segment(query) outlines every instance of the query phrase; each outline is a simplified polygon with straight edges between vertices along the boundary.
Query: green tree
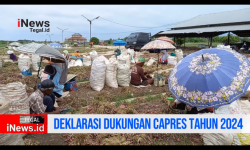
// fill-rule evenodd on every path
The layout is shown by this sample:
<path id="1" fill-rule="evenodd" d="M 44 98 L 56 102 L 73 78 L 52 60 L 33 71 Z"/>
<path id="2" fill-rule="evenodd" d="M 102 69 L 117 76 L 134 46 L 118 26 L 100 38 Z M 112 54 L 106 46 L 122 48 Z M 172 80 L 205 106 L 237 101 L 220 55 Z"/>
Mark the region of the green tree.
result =
<path id="1" fill-rule="evenodd" d="M 176 45 L 180 45 L 180 47 L 183 43 L 184 45 L 184 38 L 181 38 L 179 37 L 175 39 L 176 41 Z"/>
<path id="2" fill-rule="evenodd" d="M 230 35 L 229 38 L 230 41 L 228 42 L 232 43 L 236 43 L 240 42 L 240 38 L 236 35 Z M 227 43 L 228 41 L 228 36 L 221 36 L 220 38 L 220 42 L 223 43 Z"/>
<path id="3" fill-rule="evenodd" d="M 124 40 L 125 41 L 126 41 L 128 37 L 126 37 L 122 39 Z"/>
<path id="4" fill-rule="evenodd" d="M 250 42 L 250 38 L 248 37 L 242 37 L 244 38 L 240 38 L 241 43 L 242 42 L 245 41 Z"/>
<path id="5" fill-rule="evenodd" d="M 110 38 L 107 42 L 109 45 L 112 44 L 112 38 Z"/>
<path id="6" fill-rule="evenodd" d="M 95 43 L 93 44 L 95 45 L 99 45 L 99 39 L 95 37 L 92 37 L 90 41 Z"/>
<path id="7" fill-rule="evenodd" d="M 220 42 L 220 37 L 218 36 L 216 36 L 212 38 L 212 42 Z"/>

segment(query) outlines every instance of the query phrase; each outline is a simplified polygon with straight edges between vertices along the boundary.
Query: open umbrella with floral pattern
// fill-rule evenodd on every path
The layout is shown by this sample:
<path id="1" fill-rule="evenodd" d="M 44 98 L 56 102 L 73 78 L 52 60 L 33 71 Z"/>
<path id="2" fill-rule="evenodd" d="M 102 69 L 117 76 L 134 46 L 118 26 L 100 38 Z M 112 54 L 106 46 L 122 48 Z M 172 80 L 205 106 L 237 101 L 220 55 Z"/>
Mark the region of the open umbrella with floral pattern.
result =
<path id="1" fill-rule="evenodd" d="M 250 83 L 250 61 L 243 55 L 233 50 L 227 49 L 209 48 L 211 49 L 203 49 L 187 56 L 178 63 L 172 70 L 168 80 L 169 88 L 172 93 L 176 98 L 178 100 L 184 103 L 194 107 L 207 108 L 213 108 L 229 104 L 236 100 L 245 94 Z"/>

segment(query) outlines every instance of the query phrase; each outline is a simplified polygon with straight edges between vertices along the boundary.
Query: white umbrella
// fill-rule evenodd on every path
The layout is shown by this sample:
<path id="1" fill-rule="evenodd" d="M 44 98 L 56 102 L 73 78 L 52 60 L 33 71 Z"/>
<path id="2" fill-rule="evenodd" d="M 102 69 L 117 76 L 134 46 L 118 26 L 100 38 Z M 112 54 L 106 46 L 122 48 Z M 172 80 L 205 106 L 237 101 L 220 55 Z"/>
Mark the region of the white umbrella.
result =
<path id="1" fill-rule="evenodd" d="M 175 49 L 175 46 L 174 46 L 170 43 L 166 41 L 160 40 L 153 40 L 155 41 L 151 41 L 142 47 L 141 50 L 147 51 L 151 50 L 155 50 L 156 51 L 158 55 L 157 68 L 157 75 L 158 77 L 158 72 L 159 56 L 159 52 L 163 50 L 171 50 Z"/>

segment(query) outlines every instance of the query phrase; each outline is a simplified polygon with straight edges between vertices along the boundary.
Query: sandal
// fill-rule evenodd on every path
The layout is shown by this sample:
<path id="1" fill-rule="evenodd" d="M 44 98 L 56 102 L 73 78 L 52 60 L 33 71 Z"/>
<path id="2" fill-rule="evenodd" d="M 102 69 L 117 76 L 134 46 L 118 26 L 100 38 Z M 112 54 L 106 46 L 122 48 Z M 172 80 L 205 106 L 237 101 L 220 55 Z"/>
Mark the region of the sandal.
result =
<path id="1" fill-rule="evenodd" d="M 70 108 L 66 108 L 66 109 L 61 110 L 60 114 L 67 114 L 65 113 L 70 112 Z"/>

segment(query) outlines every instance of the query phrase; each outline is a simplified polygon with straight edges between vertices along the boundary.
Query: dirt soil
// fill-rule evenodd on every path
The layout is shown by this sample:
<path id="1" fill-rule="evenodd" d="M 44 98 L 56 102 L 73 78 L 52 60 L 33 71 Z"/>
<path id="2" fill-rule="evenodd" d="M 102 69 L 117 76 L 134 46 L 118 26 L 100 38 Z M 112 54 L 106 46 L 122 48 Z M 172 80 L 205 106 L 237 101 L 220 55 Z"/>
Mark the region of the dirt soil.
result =
<path id="1" fill-rule="evenodd" d="M 146 88 L 125 87 L 113 88 L 106 86 L 99 92 L 92 90 L 89 83 L 87 82 L 82 84 L 78 84 L 78 90 L 76 91 L 70 92 L 69 97 L 65 97 L 63 102 L 58 103 L 59 106 L 66 106 L 71 108 L 71 114 L 176 114 L 168 108 L 169 103 L 166 97 L 172 96 L 168 89 L 168 84 L 162 87 L 157 87 L 153 86 Z M 160 134 L 28 134 L 24 139 L 26 145 L 203 145 L 203 142 L 201 138 L 198 134 L 165 134 Z M 19 71 L 16 64 L 6 64 L 12 66 L 0 70 L 0 80 L 2 83 L 13 82 L 11 77 L 16 76 Z M 70 73 L 78 74 L 78 81 L 82 80 L 90 75 L 90 68 L 76 68 L 70 70 Z M 189 54 L 198 50 L 197 48 L 181 48 L 185 55 Z M 152 57 L 157 58 L 157 53 L 151 53 L 145 52 L 144 57 L 148 60 Z M 26 80 L 22 79 L 19 76 L 14 78 L 30 84 L 34 81 L 33 77 L 27 78 Z M 125 102 L 124 99 L 132 98 L 141 96 L 146 96 L 146 98 L 137 98 L 131 102 Z M 28 87 L 27 92 L 31 93 L 32 89 Z M 167 93 L 166 95 L 162 96 L 158 93 Z M 5 76 L 10 72 L 14 75 Z M 249 58 L 250 54 L 244 54 Z M 144 67 L 146 70 L 151 68 Z M 151 96 L 157 94 L 157 96 Z"/>

